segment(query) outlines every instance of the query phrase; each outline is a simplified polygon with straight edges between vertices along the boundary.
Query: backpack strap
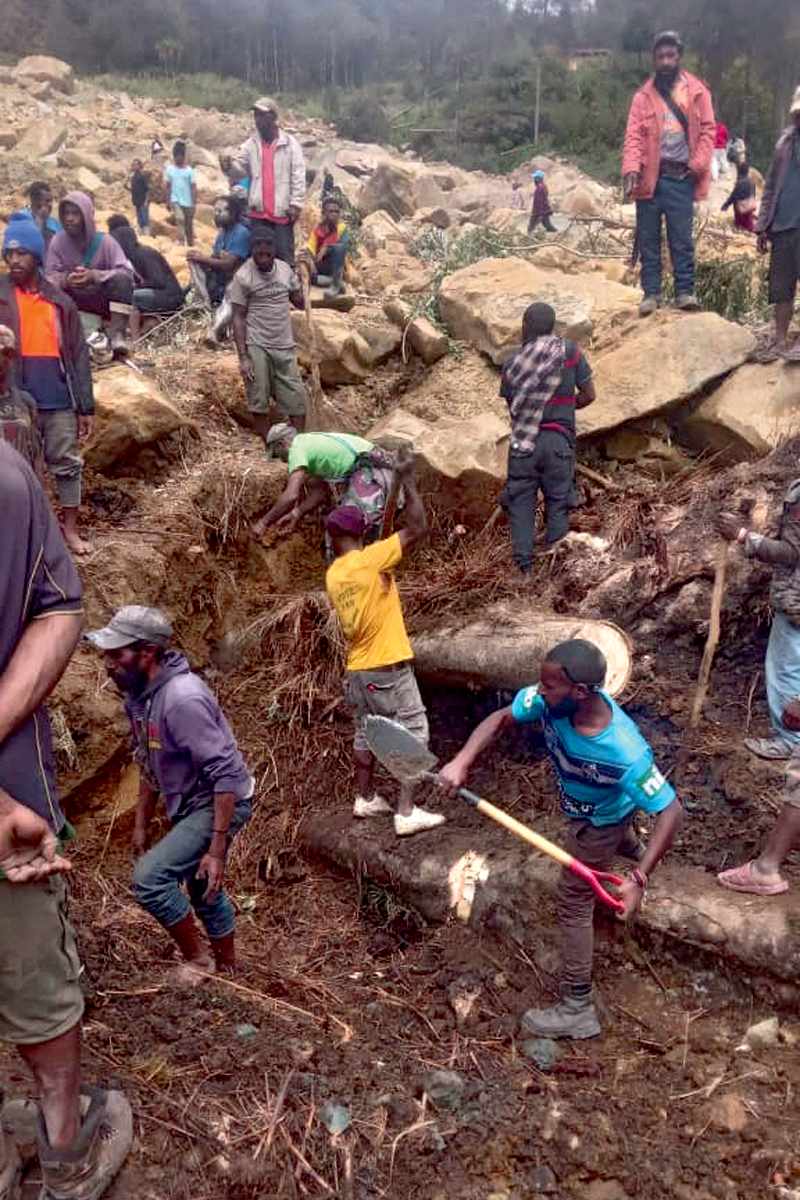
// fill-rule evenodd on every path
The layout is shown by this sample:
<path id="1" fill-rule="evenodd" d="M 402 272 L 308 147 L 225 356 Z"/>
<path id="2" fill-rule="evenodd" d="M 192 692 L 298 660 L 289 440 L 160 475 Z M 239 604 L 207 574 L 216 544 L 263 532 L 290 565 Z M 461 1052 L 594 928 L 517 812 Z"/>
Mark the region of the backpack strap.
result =
<path id="1" fill-rule="evenodd" d="M 689 123 L 688 116 L 675 100 L 671 93 L 665 94 L 659 92 L 659 94 L 681 125 L 684 133 L 688 141 L 689 127 Z"/>
<path id="2" fill-rule="evenodd" d="M 100 247 L 104 235 L 99 232 L 95 234 L 90 243 L 83 260 L 83 267 L 89 268 L 94 257 Z"/>

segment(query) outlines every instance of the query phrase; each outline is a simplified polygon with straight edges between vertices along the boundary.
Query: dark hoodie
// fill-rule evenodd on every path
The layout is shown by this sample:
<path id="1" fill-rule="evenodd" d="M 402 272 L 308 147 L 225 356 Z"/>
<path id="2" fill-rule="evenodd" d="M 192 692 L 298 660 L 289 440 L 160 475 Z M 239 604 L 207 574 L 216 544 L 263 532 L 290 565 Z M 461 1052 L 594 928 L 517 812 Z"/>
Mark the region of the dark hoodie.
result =
<path id="1" fill-rule="evenodd" d="M 164 795 L 168 819 L 174 824 L 192 812 L 212 805 L 215 793 L 232 793 L 239 799 L 252 795 L 253 784 L 232 731 L 214 695 L 205 683 L 194 673 L 183 655 L 171 650 L 165 657 L 162 672 L 138 697 L 126 696 L 126 711 L 132 725 L 137 759 L 148 781 Z"/>
<path id="2" fill-rule="evenodd" d="M 47 249 L 45 264 L 45 277 L 58 287 L 63 287 L 67 276 L 78 267 L 86 266 L 98 272 L 98 282 L 102 284 L 121 272 L 134 280 L 134 271 L 118 243 L 109 234 L 99 234 L 96 247 L 92 249 L 96 231 L 93 203 L 88 195 L 76 191 L 66 195 L 59 205 L 59 215 L 62 221 L 64 205 L 69 203 L 78 207 L 82 213 L 84 225 L 84 238 L 79 242 L 71 238 L 65 231 L 57 234 L 50 243 Z"/>

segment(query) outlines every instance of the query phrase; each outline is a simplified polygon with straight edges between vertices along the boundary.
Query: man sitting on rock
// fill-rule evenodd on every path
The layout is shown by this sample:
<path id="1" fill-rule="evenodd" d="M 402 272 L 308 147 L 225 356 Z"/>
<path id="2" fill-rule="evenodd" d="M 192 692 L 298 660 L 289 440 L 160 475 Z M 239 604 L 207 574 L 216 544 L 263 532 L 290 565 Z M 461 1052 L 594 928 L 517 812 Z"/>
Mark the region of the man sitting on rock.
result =
<path id="1" fill-rule="evenodd" d="M 87 194 L 76 191 L 68 194 L 60 203 L 59 216 L 65 230 L 54 237 L 47 250 L 45 265 L 45 275 L 49 282 L 62 289 L 71 297 L 81 312 L 98 315 L 107 321 L 112 352 L 117 356 L 127 356 L 128 350 L 125 331 L 132 312 L 134 270 L 116 240 L 111 235 L 96 231 L 93 202 Z"/>
<path id="2" fill-rule="evenodd" d="M 325 297 L 333 300 L 342 291 L 349 247 L 349 234 L 347 225 L 341 218 L 341 206 L 336 196 L 329 196 L 322 202 L 322 221 L 312 232 L 307 245 L 312 265 L 311 284 L 326 288 Z"/>
<path id="3" fill-rule="evenodd" d="M 78 522 L 83 465 L 78 445 L 91 436 L 94 401 L 89 353 L 82 331 L 78 311 L 70 297 L 43 277 L 44 240 L 38 227 L 23 214 L 12 214 L 4 235 L 3 256 L 8 267 L 8 276 L 0 280 L 0 322 L 14 331 L 19 356 L 13 367 L 16 383 L 33 396 L 37 406 L 38 424 L 43 443 L 45 460 L 52 473 L 61 510 L 63 537 L 73 554 L 88 554 L 93 548 L 79 533 Z"/>
<path id="4" fill-rule="evenodd" d="M 370 713 L 396 720 L 425 745 L 428 741 L 428 721 L 412 666 L 413 654 L 405 627 L 396 581 L 392 573 L 406 551 L 426 534 L 427 524 L 424 509 L 414 482 L 413 456 L 398 455 L 397 469 L 402 478 L 407 493 L 406 526 L 389 537 L 364 547 L 364 516 L 358 508 L 346 505 L 334 509 L 326 519 L 326 531 L 332 542 L 334 560 L 326 573 L 326 587 L 348 642 L 346 691 L 355 719 L 355 786 L 354 815 L 360 818 L 375 817 L 392 811 L 385 799 L 373 791 L 374 760 L 364 733 L 364 720 Z M 402 784 L 394 824 L 397 836 L 411 835 L 442 824 L 444 817 L 413 805 L 413 785 Z"/>
<path id="5" fill-rule="evenodd" d="M 139 856 L 134 869 L 133 888 L 137 901 L 169 931 L 187 963 L 177 974 L 178 982 L 197 982 L 199 974 L 232 969 L 235 963 L 233 906 L 223 890 L 225 863 L 233 837 L 250 817 L 254 783 L 217 699 L 180 653 L 169 649 L 173 628 L 158 609 L 135 605 L 121 608 L 105 627 L 86 634 L 89 641 L 104 653 L 109 676 L 123 694 L 140 772 L 140 790 L 134 830 L 134 852 Z M 171 830 L 148 851 L 148 831 L 159 796 L 163 795 Z M 191 909 L 204 925 L 211 947 L 204 938 Z"/>
<path id="6" fill-rule="evenodd" d="M 234 275 L 249 257 L 251 238 L 250 231 L 242 220 L 245 203 L 243 198 L 232 194 L 216 198 L 214 205 L 214 222 L 218 232 L 211 254 L 207 255 L 194 248 L 186 252 L 192 284 L 200 300 L 216 311 L 211 330 L 205 340 L 207 345 L 220 346 L 222 338 L 232 322 L 232 307 L 226 291 Z"/>
<path id="7" fill-rule="evenodd" d="M 291 421 L 295 428 L 303 428 L 308 398 L 298 369 L 291 318 L 291 306 L 302 308 L 303 298 L 299 281 L 292 267 L 276 258 L 276 239 L 268 229 L 256 228 L 251 239 L 251 257 L 234 275 L 228 290 L 233 312 L 233 328 L 253 429 L 266 443 L 274 410 Z"/>
<path id="8" fill-rule="evenodd" d="M 545 496 L 546 543 L 550 548 L 566 536 L 569 530 L 568 512 L 574 488 L 576 409 L 586 407 L 596 399 L 591 368 L 576 342 L 554 335 L 555 312 L 548 304 L 538 303 L 529 306 L 523 317 L 522 350 L 504 362 L 500 392 L 509 404 L 512 427 L 507 481 L 500 501 L 507 511 L 514 558 L 523 575 L 530 572 L 533 560 L 535 521 L 539 489 Z"/>
<path id="9" fill-rule="evenodd" d="M 556 773 L 562 808 L 570 824 L 566 849 L 578 860 L 597 870 L 607 870 L 617 854 L 633 859 L 638 864 L 618 891 L 625 908 L 622 919 L 630 917 L 642 902 L 648 878 L 672 843 L 682 818 L 682 807 L 673 789 L 654 764 L 652 752 L 636 726 L 603 688 L 608 664 L 598 647 L 585 639 L 573 639 L 554 646 L 541 666 L 540 684 L 519 691 L 511 705 L 490 715 L 475 729 L 460 752 L 440 772 L 441 785 L 452 795 L 465 786 L 471 766 L 502 732 L 518 723 L 542 722 L 547 750 Z M 551 1009 L 527 1011 L 522 1018 L 524 1030 L 536 1036 L 556 1038 L 591 1038 L 601 1033 L 592 994 L 594 890 L 573 872 L 564 867 L 559 880 L 556 903 L 562 938 L 562 1000 Z M 637 837 L 631 821 L 636 810 L 658 815 L 646 850 Z"/>
<path id="10" fill-rule="evenodd" d="M 136 341 L 140 335 L 143 315 L 154 320 L 159 317 L 172 315 L 182 309 L 184 302 L 183 290 L 168 261 L 155 247 L 147 246 L 140 243 L 134 230 L 126 217 L 116 214 L 108 219 L 109 231 L 120 246 L 137 274 L 133 294 L 133 309 L 128 330 L 132 341 Z"/>
<path id="11" fill-rule="evenodd" d="M 356 435 L 328 432 L 302 433 L 286 422 L 271 426 L 266 439 L 266 455 L 288 463 L 289 477 L 285 488 L 273 506 L 254 525 L 254 535 L 260 539 L 269 527 L 279 522 L 282 534 L 291 534 L 303 516 L 323 505 L 337 504 L 358 508 L 364 518 L 364 541 L 369 544 L 379 536 L 392 480 L 394 461 L 391 455 L 367 440 Z"/>

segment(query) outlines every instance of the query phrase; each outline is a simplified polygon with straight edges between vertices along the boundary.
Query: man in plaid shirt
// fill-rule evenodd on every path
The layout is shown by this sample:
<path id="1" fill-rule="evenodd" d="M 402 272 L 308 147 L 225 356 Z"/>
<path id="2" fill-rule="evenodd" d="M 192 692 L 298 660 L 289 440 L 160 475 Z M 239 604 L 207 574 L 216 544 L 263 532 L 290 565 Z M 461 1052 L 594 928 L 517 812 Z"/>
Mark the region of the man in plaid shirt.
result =
<path id="1" fill-rule="evenodd" d="M 500 392 L 509 405 L 512 428 L 507 482 L 500 500 L 508 515 L 514 560 L 525 575 L 532 567 L 536 508 L 540 488 L 545 496 L 546 541 L 549 547 L 564 538 L 569 529 L 568 515 L 574 480 L 576 423 L 575 411 L 595 401 L 595 391 L 591 368 L 576 342 L 554 335 L 555 311 L 545 303 L 534 303 L 524 312 L 522 332 L 523 349 L 504 362 Z"/>

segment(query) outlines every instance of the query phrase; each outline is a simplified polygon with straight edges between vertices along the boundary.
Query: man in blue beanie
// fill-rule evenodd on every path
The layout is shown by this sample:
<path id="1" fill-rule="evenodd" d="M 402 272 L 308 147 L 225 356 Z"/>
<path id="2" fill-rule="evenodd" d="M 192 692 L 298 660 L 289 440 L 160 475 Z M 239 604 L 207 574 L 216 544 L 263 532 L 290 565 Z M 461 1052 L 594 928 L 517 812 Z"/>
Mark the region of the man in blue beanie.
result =
<path id="1" fill-rule="evenodd" d="M 77 518 L 81 495 L 82 460 L 79 453 L 79 442 L 90 436 L 94 403 L 89 355 L 75 304 L 64 292 L 47 281 L 43 274 L 45 247 L 41 230 L 26 213 L 12 213 L 3 240 L 3 257 L 8 267 L 8 276 L 0 279 L 0 323 L 14 330 L 18 349 L 15 384 L 32 395 L 36 401 L 45 460 L 53 476 L 61 509 L 62 530 L 69 549 L 76 554 L 86 554 L 93 548 L 78 532 Z"/>

